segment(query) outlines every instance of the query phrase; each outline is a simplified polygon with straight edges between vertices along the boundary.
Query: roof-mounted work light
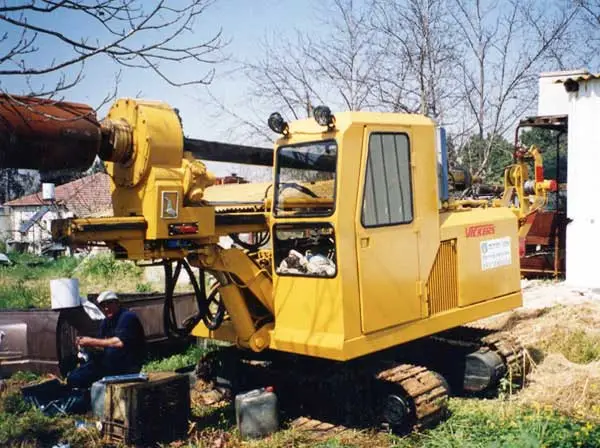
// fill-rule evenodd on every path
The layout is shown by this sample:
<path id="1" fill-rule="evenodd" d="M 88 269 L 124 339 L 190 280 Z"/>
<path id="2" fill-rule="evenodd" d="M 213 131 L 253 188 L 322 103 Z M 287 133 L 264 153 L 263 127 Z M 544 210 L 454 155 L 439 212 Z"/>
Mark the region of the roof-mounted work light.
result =
<path id="1" fill-rule="evenodd" d="M 276 133 L 282 134 L 286 137 L 289 133 L 289 127 L 287 123 L 283 118 L 279 112 L 274 112 L 269 116 L 268 121 L 268 125 L 271 130 Z"/>
<path id="2" fill-rule="evenodd" d="M 313 115 L 317 123 L 322 126 L 326 126 L 330 129 L 333 129 L 335 126 L 335 118 L 331 111 L 329 107 L 325 106 L 317 106 L 313 111 Z"/>

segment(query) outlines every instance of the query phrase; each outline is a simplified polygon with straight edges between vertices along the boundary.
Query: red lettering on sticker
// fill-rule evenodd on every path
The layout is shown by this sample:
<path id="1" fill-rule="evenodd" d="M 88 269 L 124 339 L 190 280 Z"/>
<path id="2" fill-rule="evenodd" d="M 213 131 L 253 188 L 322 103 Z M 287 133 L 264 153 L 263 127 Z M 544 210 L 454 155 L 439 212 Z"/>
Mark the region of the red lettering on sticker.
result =
<path id="1" fill-rule="evenodd" d="M 480 225 L 470 226 L 465 229 L 465 233 L 467 238 L 481 237 L 495 234 L 495 225 L 491 224 Z"/>

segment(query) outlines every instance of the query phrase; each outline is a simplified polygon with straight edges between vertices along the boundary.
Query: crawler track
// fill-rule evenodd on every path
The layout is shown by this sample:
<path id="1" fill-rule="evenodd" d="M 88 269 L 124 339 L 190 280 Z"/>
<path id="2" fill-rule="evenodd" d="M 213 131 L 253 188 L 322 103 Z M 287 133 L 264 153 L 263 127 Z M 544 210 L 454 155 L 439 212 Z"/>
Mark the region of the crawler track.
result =
<path id="1" fill-rule="evenodd" d="M 424 367 L 407 364 L 401 364 L 379 372 L 376 378 L 380 381 L 396 387 L 400 393 L 405 393 L 411 407 L 410 412 L 414 414 L 408 421 L 413 427 L 422 428 L 434 425 L 443 419 L 447 413 L 448 389 L 442 377 Z"/>
<path id="2" fill-rule="evenodd" d="M 280 360 L 277 353 L 274 360 L 264 361 L 241 359 L 232 362 L 233 351 L 220 357 L 212 353 L 200 362 L 199 374 L 202 378 L 195 397 L 208 406 L 219 406 L 231 401 L 237 389 L 243 390 L 272 384 L 279 393 L 281 410 L 291 427 L 308 432 L 317 438 L 333 436 L 350 428 L 373 428 L 402 432 L 434 425 L 446 416 L 448 395 L 446 383 L 442 377 L 424 367 L 411 364 L 400 364 L 389 361 L 330 363 L 326 361 L 300 358 L 291 363 L 287 354 Z M 229 374 L 237 378 L 224 379 Z"/>
<path id="3" fill-rule="evenodd" d="M 439 343 L 462 347 L 466 350 L 485 352 L 490 351 L 494 352 L 502 359 L 504 366 L 504 370 L 501 374 L 514 382 L 522 381 L 530 369 L 529 360 L 526 350 L 523 346 L 517 339 L 506 332 L 500 331 L 494 331 L 484 328 L 462 326 L 438 334 L 431 337 L 432 340 Z"/>
<path id="4" fill-rule="evenodd" d="M 449 391 L 448 381 L 454 376 L 453 390 L 460 395 L 465 369 L 465 360 L 471 353 L 484 354 L 490 352 L 498 362 L 489 389 L 496 389 L 501 376 L 507 376 L 514 382 L 523 377 L 527 370 L 525 351 L 521 345 L 507 334 L 473 327 L 459 327 L 428 338 L 358 360 L 341 363 L 276 352 L 253 354 L 230 348 L 208 354 L 199 364 L 198 375 L 202 380 L 196 398 L 211 406 L 220 406 L 231 401 L 233 396 L 238 392 L 269 385 L 274 386 L 278 394 L 281 412 L 291 427 L 307 432 L 316 439 L 330 437 L 352 428 L 364 429 L 368 428 L 402 432 L 433 426 L 446 417 Z"/>
<path id="5" fill-rule="evenodd" d="M 529 361 L 526 350 L 517 339 L 503 332 L 496 332 L 482 339 L 485 347 L 499 354 L 505 363 L 507 370 L 506 374 L 510 380 L 523 380 L 530 368 Z"/>

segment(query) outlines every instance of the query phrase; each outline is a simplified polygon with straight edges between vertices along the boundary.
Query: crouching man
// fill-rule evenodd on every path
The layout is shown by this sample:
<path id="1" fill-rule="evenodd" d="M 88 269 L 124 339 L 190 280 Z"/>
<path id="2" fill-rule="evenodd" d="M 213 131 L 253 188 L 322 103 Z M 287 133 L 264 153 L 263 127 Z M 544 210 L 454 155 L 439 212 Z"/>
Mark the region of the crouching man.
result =
<path id="1" fill-rule="evenodd" d="M 98 296 L 97 304 L 106 317 L 102 322 L 97 338 L 83 336 L 77 338 L 76 342 L 80 348 L 89 348 L 91 352 L 90 360 L 70 373 L 67 378 L 67 384 L 74 388 L 88 388 L 96 381 L 105 376 L 136 373 L 140 371 L 146 355 L 145 342 L 145 337 L 142 325 L 136 314 L 121 307 L 118 297 L 113 291 L 104 291 Z"/>

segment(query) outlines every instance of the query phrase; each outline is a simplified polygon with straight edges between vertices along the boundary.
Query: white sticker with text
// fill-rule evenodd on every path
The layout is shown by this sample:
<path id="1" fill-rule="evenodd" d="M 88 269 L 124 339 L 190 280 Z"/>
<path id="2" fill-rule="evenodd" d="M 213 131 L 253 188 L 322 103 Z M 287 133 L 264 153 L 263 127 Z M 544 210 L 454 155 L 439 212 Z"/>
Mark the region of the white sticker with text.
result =
<path id="1" fill-rule="evenodd" d="M 487 270 L 512 264 L 511 249 L 511 237 L 504 237 L 502 238 L 482 241 L 480 242 L 481 262 L 481 266 L 482 270 Z"/>

